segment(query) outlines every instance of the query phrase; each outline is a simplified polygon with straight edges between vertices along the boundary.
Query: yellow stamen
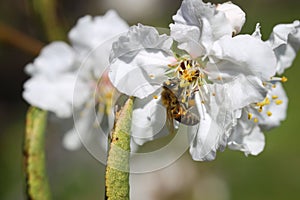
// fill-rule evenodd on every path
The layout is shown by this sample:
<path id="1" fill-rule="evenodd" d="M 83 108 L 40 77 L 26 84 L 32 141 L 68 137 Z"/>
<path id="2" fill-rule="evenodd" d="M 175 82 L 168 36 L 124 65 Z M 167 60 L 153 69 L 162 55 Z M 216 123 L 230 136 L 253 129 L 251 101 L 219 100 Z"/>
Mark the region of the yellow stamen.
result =
<path id="1" fill-rule="evenodd" d="M 153 96 L 154 99 L 158 99 L 158 96 L 156 95 Z"/>
<path id="2" fill-rule="evenodd" d="M 275 84 L 271 86 L 273 87 L 271 88 L 276 88 L 276 84 Z"/>
<path id="3" fill-rule="evenodd" d="M 154 79 L 156 77 L 152 74 L 151 74 L 148 76 L 152 79 Z"/>
<path id="4" fill-rule="evenodd" d="M 252 113 L 248 113 L 248 120 L 251 120 L 253 116 L 253 114 Z"/>
<path id="5" fill-rule="evenodd" d="M 265 82 L 263 82 L 262 85 L 265 86 L 268 84 Z"/>
<path id="6" fill-rule="evenodd" d="M 262 108 L 261 106 L 258 110 L 258 112 L 260 112 L 261 114 L 262 110 Z"/>
<path id="7" fill-rule="evenodd" d="M 273 95 L 272 98 L 273 99 L 277 99 L 279 97 L 277 95 Z"/>
<path id="8" fill-rule="evenodd" d="M 288 81 L 287 77 L 283 76 L 281 79 L 281 83 L 282 82 L 284 83 Z"/>
<path id="9" fill-rule="evenodd" d="M 170 85 L 172 83 L 168 80 L 166 81 L 165 82 L 166 85 Z"/>
<path id="10" fill-rule="evenodd" d="M 189 106 L 195 106 L 196 105 L 195 100 L 189 100 L 188 102 Z"/>
<path id="11" fill-rule="evenodd" d="M 254 118 L 253 121 L 256 123 L 258 123 L 258 118 Z"/>
<path id="12" fill-rule="evenodd" d="M 272 112 L 268 111 L 267 110 L 267 114 L 269 117 L 272 116 Z"/>
<path id="13" fill-rule="evenodd" d="M 270 104 L 270 100 L 267 96 L 264 101 L 265 103 L 265 105 L 269 105 Z"/>
<path id="14" fill-rule="evenodd" d="M 217 80 L 221 81 L 223 79 L 221 78 L 223 77 L 219 76 L 218 75 Z"/>
<path id="15" fill-rule="evenodd" d="M 276 100 L 275 103 L 276 105 L 280 105 L 284 102 L 281 100 Z"/>

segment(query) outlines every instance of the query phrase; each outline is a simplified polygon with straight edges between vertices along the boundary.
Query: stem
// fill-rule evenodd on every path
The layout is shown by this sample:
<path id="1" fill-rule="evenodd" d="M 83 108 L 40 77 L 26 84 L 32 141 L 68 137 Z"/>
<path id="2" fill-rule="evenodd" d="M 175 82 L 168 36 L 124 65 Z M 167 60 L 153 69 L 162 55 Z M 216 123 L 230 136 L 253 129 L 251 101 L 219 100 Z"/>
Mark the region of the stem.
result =
<path id="1" fill-rule="evenodd" d="M 34 55 L 38 55 L 44 44 L 38 40 L 35 39 L 5 24 L 0 22 L 0 41 L 2 41 L 12 45 L 18 48 Z"/>
<path id="2" fill-rule="evenodd" d="M 133 103 L 133 99 L 132 97 L 127 100 L 124 106 L 116 115 L 116 119 L 112 136 L 108 157 L 106 171 L 106 200 L 129 200 L 129 169 L 130 147 L 130 134 L 132 117 Z"/>
<path id="3" fill-rule="evenodd" d="M 42 25 L 43 25 L 48 38 L 51 41 L 56 40 L 65 39 L 64 35 L 65 35 L 63 30 L 60 25 L 56 12 L 57 4 L 56 0 L 28 0 L 28 1 L 31 5 L 33 9 L 36 13 L 41 19 Z"/>
<path id="4" fill-rule="evenodd" d="M 24 158 L 26 179 L 26 191 L 28 199 L 35 200 L 50 200 L 50 193 L 48 181 L 46 173 L 45 160 L 45 129 L 47 117 L 47 112 L 34 107 L 30 107 L 27 113 L 26 122 L 26 128 L 25 133 L 23 154 Z"/>

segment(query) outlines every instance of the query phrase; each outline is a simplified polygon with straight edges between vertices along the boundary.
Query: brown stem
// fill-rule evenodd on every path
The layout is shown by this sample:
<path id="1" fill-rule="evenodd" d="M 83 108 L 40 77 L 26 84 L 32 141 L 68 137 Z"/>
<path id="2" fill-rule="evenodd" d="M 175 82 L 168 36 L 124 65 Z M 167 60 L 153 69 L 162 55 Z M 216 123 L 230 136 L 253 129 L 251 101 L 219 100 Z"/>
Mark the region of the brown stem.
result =
<path id="1" fill-rule="evenodd" d="M 0 23 L 0 41 L 2 41 L 6 43 L 14 46 L 24 51 L 34 55 L 38 55 L 40 51 L 44 45 L 41 41 L 35 39 L 19 31 L 14 28 L 7 25 L 1 22 Z"/>

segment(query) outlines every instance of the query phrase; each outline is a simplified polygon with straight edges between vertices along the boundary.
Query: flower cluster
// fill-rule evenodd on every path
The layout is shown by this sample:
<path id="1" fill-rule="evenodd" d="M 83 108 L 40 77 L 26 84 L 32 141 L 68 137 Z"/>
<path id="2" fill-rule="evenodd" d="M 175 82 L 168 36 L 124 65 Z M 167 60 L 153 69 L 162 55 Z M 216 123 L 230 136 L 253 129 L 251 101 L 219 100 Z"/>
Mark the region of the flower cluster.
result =
<path id="1" fill-rule="evenodd" d="M 289 24 L 275 26 L 269 41 L 262 41 L 259 23 L 252 35 L 244 34 L 239 34 L 245 21 L 245 13 L 236 5 L 230 2 L 216 5 L 205 3 L 200 0 L 184 0 L 177 13 L 173 17 L 174 22 L 170 26 L 170 35 L 161 34 L 153 27 L 140 24 L 130 27 L 128 32 L 119 38 L 113 45 L 110 60 L 110 66 L 109 77 L 114 86 L 121 92 L 129 96 L 134 96 L 143 100 L 144 106 L 140 106 L 134 111 L 140 115 L 133 118 L 133 136 L 138 144 L 142 144 L 147 141 L 161 136 L 154 127 L 160 127 L 164 117 L 167 116 L 167 125 L 171 133 L 179 126 L 188 126 L 188 134 L 191 138 L 190 153 L 194 160 L 214 160 L 217 150 L 222 150 L 227 146 L 232 149 L 240 150 L 248 154 L 257 155 L 263 150 L 265 142 L 263 130 L 278 126 L 285 117 L 287 106 L 287 98 L 281 84 L 287 80 L 285 77 L 277 77 L 276 74 L 281 74 L 285 68 L 290 66 L 299 48 L 300 32 L 299 20 Z M 166 114 L 154 114 L 163 107 Z M 147 127 L 147 122 L 152 125 Z"/>
<path id="2" fill-rule="evenodd" d="M 246 20 L 245 13 L 236 5 L 230 2 L 215 5 L 197 0 L 184 0 L 174 17 L 169 30 L 170 34 L 160 34 L 157 28 L 140 24 L 130 27 L 111 10 L 105 16 L 92 18 L 88 16 L 81 18 L 75 27 L 70 31 L 69 36 L 72 46 L 62 42 L 54 42 L 44 48 L 34 63 L 26 66 L 26 71 L 33 77 L 25 83 L 23 96 L 31 104 L 55 113 L 60 117 L 71 117 L 73 107 L 75 112 L 83 115 L 78 122 L 78 132 L 88 132 L 95 121 L 86 116 L 93 111 L 90 105 L 95 101 L 93 95 L 97 89 L 98 114 L 102 120 L 105 108 L 109 114 L 111 108 L 112 84 L 120 93 L 136 97 L 133 114 L 131 135 L 133 144 L 141 145 L 146 142 L 176 131 L 181 126 L 187 127 L 187 134 L 190 139 L 190 154 L 194 160 L 214 160 L 217 150 L 222 150 L 226 147 L 242 151 L 246 154 L 258 155 L 263 149 L 266 142 L 262 131 L 278 126 L 285 119 L 288 100 L 281 84 L 288 79 L 281 75 L 286 68 L 290 67 L 300 47 L 300 21 L 275 26 L 269 39 L 265 42 L 261 38 L 259 23 L 252 34 L 239 34 Z M 71 150 L 79 146 L 79 139 L 75 143 L 74 129 L 67 134 L 65 142 Z M 109 65 L 108 76 L 104 76 L 104 87 L 97 87 L 99 79 Z M 77 73 L 84 60 L 84 72 Z M 122 33 L 118 38 L 110 37 Z M 74 97 L 74 91 L 81 94 Z M 96 48 L 107 40 L 100 48 Z"/>

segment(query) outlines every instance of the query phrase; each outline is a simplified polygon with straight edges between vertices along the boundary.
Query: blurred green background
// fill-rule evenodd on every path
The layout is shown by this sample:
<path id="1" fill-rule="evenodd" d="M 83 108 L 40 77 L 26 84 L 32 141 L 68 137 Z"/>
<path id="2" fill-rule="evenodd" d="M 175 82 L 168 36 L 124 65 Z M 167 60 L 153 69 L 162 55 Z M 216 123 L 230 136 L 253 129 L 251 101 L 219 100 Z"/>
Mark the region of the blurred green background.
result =
<path id="1" fill-rule="evenodd" d="M 280 127 L 266 133 L 266 147 L 263 153 L 257 157 L 245 157 L 242 153 L 229 150 L 218 154 L 216 160 L 212 162 L 193 162 L 188 154 L 181 158 L 180 162 L 186 162 L 198 173 L 197 177 L 201 178 L 208 174 L 221 181 L 226 191 L 223 196 L 211 199 L 253 200 L 251 199 L 264 200 L 298 199 L 300 187 L 300 136 L 299 129 L 300 93 L 298 80 L 300 75 L 300 55 L 298 54 L 292 68 L 288 69 L 285 74 L 289 80 L 284 86 L 289 98 L 288 118 Z M 49 42 L 43 30 L 42 21 L 38 15 L 34 14 L 32 9 L 25 0 L 5 0 L 0 2 L 0 59 L 1 63 L 0 86 L 0 199 L 25 199 L 22 154 L 22 142 L 24 130 L 25 114 L 28 106 L 21 97 L 23 82 L 28 78 L 23 71 L 24 66 L 36 56 L 28 51 L 22 50 L 19 45 L 2 36 L 6 30 L 5 24 L 45 44 Z M 104 166 L 98 162 L 84 149 L 74 152 L 65 151 L 61 144 L 64 128 L 59 121 L 50 115 L 46 141 L 47 163 L 49 177 L 54 199 L 102 199 L 104 184 Z M 82 1 L 76 0 L 58 1 L 56 13 L 66 35 L 68 30 L 75 24 L 78 17 L 88 14 L 95 15 L 104 14 L 109 7 L 119 10 L 120 15 L 131 24 L 139 22 L 154 26 L 167 27 L 171 21 L 171 17 L 180 6 L 181 0 L 148 1 L 145 5 L 138 6 L 131 1 L 126 5 L 133 10 L 125 11 L 123 3 L 127 1 L 91 0 Z M 252 33 L 256 23 L 260 22 L 264 39 L 268 38 L 273 26 L 279 23 L 289 23 L 296 19 L 300 19 L 300 0 L 233 0 L 232 2 L 240 5 L 247 15 L 247 20 L 242 33 Z M 161 199 L 192 199 L 191 191 L 191 187 L 186 187 L 176 193 L 168 195 Z M 214 184 L 207 192 L 224 194 Z M 179 172 L 183 174 L 190 173 L 184 166 Z M 143 178 L 145 187 L 149 187 L 148 178 Z M 209 199 L 201 195 L 193 199 Z M 193 181 L 187 184 L 193 185 Z M 216 3 L 223 1 L 212 1 Z"/>

